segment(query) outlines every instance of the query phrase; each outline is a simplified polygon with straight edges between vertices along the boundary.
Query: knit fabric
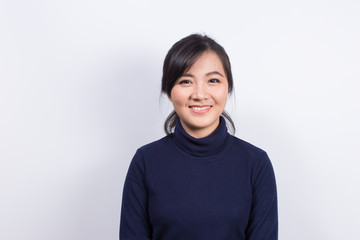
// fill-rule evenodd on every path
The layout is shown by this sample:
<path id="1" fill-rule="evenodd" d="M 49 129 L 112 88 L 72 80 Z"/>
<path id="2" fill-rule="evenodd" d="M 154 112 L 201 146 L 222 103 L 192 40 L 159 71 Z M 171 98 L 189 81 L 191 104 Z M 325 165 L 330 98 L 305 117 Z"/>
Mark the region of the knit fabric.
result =
<path id="1" fill-rule="evenodd" d="M 178 121 L 173 135 L 168 136 L 138 149 L 130 165 L 124 186 L 120 226 L 120 240 L 276 240 L 278 235 L 277 196 L 275 178 L 272 166 L 266 152 L 252 145 L 229 134 L 226 127 L 225 120 L 221 117 L 219 126 L 210 136 L 198 139 L 192 137 L 186 132 Z"/>

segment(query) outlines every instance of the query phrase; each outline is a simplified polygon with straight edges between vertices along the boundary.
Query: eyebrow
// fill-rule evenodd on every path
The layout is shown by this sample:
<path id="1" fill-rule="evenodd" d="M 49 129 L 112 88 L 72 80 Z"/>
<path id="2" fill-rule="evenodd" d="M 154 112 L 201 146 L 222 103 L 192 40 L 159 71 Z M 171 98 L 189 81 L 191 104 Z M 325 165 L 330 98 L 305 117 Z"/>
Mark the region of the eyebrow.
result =
<path id="1" fill-rule="evenodd" d="M 217 75 L 221 75 L 219 76 L 224 77 L 223 74 L 219 73 L 221 72 L 215 71 L 211 71 L 213 72 L 209 72 L 204 75 L 206 76 L 215 75 L 213 74 Z M 184 73 L 183 75 L 182 73 L 182 77 L 194 77 L 194 75 L 188 73 Z"/>
<path id="2" fill-rule="evenodd" d="M 216 71 L 213 71 L 208 73 L 205 75 L 207 76 L 216 74 L 214 75 L 221 75 L 219 76 L 224 77 L 220 72 Z"/>

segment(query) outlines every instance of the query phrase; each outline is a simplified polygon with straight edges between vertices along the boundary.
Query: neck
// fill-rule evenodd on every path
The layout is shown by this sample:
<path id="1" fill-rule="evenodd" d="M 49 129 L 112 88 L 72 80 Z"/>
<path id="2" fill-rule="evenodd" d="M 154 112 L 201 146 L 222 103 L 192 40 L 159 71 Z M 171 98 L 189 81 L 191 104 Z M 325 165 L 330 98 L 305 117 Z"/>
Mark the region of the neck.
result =
<path id="1" fill-rule="evenodd" d="M 183 125 L 179 119 L 177 119 L 174 134 L 172 138 L 174 142 L 181 150 L 190 155 L 196 157 L 206 157 L 213 156 L 217 154 L 223 150 L 226 144 L 229 134 L 228 134 L 225 121 L 223 117 L 220 117 L 218 124 L 213 132 L 197 131 L 194 132 L 184 129 Z M 193 134 L 200 134 L 201 135 L 195 135 Z M 201 136 L 198 139 L 197 136 Z M 189 132 L 192 134 L 194 135 L 190 135 Z"/>
<path id="2" fill-rule="evenodd" d="M 218 126 L 220 122 L 219 118 L 216 122 L 215 122 L 209 126 L 205 128 L 190 128 L 185 124 L 183 123 L 181 119 L 180 120 L 181 124 L 186 132 L 191 136 L 195 138 L 202 138 L 206 137 L 210 135 L 215 131 Z"/>

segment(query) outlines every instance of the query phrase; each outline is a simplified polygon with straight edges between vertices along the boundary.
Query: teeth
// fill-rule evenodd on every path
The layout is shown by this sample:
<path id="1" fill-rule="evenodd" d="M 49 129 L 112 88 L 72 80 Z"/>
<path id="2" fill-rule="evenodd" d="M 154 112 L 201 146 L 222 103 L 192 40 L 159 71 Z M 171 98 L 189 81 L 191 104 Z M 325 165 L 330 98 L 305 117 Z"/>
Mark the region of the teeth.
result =
<path id="1" fill-rule="evenodd" d="M 200 111 L 198 110 L 202 110 L 210 108 L 210 106 L 205 106 L 207 107 L 191 107 L 194 109 Z"/>

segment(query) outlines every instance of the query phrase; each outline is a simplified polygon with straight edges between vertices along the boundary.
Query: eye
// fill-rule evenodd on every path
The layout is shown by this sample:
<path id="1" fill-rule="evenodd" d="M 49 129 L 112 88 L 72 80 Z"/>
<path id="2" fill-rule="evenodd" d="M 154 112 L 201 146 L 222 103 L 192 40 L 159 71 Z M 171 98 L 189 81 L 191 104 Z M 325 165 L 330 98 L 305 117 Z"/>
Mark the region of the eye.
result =
<path id="1" fill-rule="evenodd" d="M 189 80 L 183 80 L 179 81 L 179 84 L 191 84 L 191 81 Z"/>
<path id="2" fill-rule="evenodd" d="M 221 81 L 217 79 L 211 79 L 210 78 L 209 83 L 218 83 Z"/>

